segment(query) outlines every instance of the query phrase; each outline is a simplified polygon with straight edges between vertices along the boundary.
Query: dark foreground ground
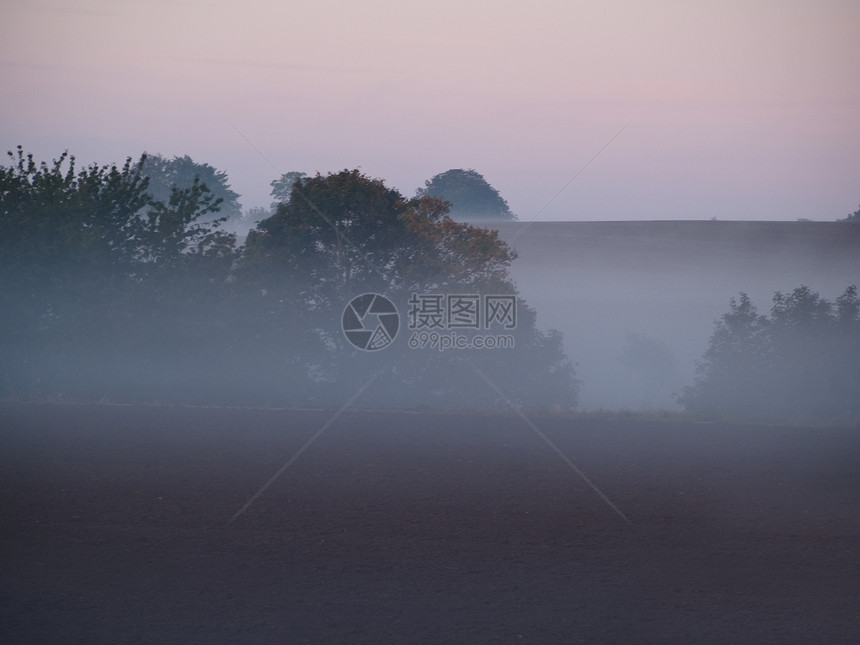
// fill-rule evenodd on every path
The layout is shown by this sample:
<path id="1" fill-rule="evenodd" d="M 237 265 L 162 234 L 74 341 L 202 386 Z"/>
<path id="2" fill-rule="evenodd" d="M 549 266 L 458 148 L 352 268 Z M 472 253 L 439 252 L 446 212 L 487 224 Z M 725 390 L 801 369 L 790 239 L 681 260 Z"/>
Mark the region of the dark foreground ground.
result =
<path id="1" fill-rule="evenodd" d="M 0 642 L 187 643 L 214 642 L 343 643 L 860 642 L 860 430 L 802 429 L 537 418 L 536 423 L 631 520 L 628 525 L 517 417 L 345 413 L 234 522 L 229 520 L 330 417 L 330 413 L 94 406 L 0 406 L 0 475 L 2 482 L 0 557 Z"/>

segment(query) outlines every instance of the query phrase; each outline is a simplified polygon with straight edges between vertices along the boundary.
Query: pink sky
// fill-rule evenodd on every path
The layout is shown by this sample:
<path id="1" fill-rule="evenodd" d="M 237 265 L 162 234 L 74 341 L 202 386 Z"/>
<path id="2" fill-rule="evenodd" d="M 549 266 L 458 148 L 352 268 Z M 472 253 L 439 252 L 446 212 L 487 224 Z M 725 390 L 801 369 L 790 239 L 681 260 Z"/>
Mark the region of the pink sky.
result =
<path id="1" fill-rule="evenodd" d="M 5 152 L 18 144 L 48 160 L 67 149 L 84 162 L 112 163 L 145 151 L 191 156 L 227 171 L 245 207 L 268 205 L 269 182 L 281 171 L 327 172 L 357 167 L 410 195 L 430 177 L 449 168 L 476 168 L 501 192 L 522 220 L 705 219 L 834 219 L 846 216 L 860 205 L 860 7 L 856 0 L 679 2 L 437 1 L 169 2 L 0 0 L 0 69 L 4 97 L 0 104 L 0 144 Z M 546 204 L 625 125 L 614 142 L 545 209 Z M 237 133 L 237 128 L 273 163 L 277 171 Z"/>

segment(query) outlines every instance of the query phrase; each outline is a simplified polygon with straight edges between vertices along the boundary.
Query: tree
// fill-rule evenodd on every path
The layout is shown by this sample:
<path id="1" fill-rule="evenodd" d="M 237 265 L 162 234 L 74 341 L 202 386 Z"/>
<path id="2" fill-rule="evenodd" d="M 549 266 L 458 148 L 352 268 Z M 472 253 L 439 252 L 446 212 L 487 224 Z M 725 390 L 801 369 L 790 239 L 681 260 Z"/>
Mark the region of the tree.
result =
<path id="1" fill-rule="evenodd" d="M 860 223 L 860 207 L 855 212 L 849 215 L 845 218 L 837 221 L 856 223 Z"/>
<path id="2" fill-rule="evenodd" d="M 448 219 L 444 201 L 426 196 L 408 200 L 379 180 L 368 178 L 355 169 L 298 180 L 290 200 L 249 234 L 238 274 L 239 286 L 258 302 L 248 304 L 261 329 L 279 327 L 280 337 L 301 339 L 284 352 L 282 361 L 290 360 L 291 367 L 303 370 L 304 383 L 322 393 L 327 387 L 337 401 L 355 392 L 367 378 L 366 368 L 383 360 L 374 354 L 362 355 L 348 344 L 339 326 L 345 305 L 354 297 L 364 293 L 381 293 L 393 300 L 400 312 L 407 312 L 409 296 L 415 293 L 454 294 L 516 294 L 507 272 L 515 254 L 494 232 Z M 384 350 L 395 369 L 375 392 L 361 395 L 366 402 L 380 395 L 380 405 L 433 403 L 449 406 L 483 407 L 493 405 L 498 396 L 482 384 L 468 364 L 471 360 L 485 368 L 513 400 L 524 405 L 548 406 L 548 399 L 567 408 L 575 404 L 577 384 L 572 366 L 564 356 L 560 335 L 536 330 L 534 313 L 519 299 L 515 355 L 487 352 L 471 354 L 414 351 L 405 344 Z"/>
<path id="3" fill-rule="evenodd" d="M 44 265 L 50 263 L 66 272 L 83 268 L 102 269 L 105 265 L 118 266 L 132 261 L 137 252 L 137 239 L 141 222 L 135 215 L 152 202 L 146 194 L 147 183 L 140 173 L 140 162 L 133 166 L 129 158 L 123 168 L 93 165 L 83 170 L 77 171 L 75 158 L 65 153 L 50 165 L 44 162 L 36 164 L 32 155 L 25 156 L 20 145 L 15 153 L 9 152 L 10 166 L 0 168 L 0 215 L 4 232 L 0 244 L 6 264 L 13 262 Z"/>
<path id="4" fill-rule="evenodd" d="M 305 286 L 314 289 L 316 302 L 342 301 L 345 296 L 365 290 L 402 289 L 430 284 L 443 288 L 468 285 L 501 283 L 507 281 L 507 268 L 515 256 L 508 246 L 498 240 L 497 233 L 455 222 L 445 217 L 446 207 L 441 200 L 425 197 L 408 200 L 379 180 L 370 179 L 355 170 L 300 180 L 296 185 L 299 198 L 280 204 L 274 215 L 263 221 L 248 236 L 244 264 L 247 269 L 264 260 L 268 269 L 273 261 L 296 277 L 300 276 Z"/>
<path id="5" fill-rule="evenodd" d="M 860 415 L 860 309 L 856 287 L 850 286 L 833 304 L 803 285 L 788 294 L 775 293 L 770 317 L 758 315 L 749 298 L 742 294 L 740 303 L 731 300 L 731 311 L 718 321 L 707 350 L 698 365 L 695 384 L 684 389 L 680 401 L 688 411 L 699 415 L 778 420 L 856 420 Z"/>
<path id="6" fill-rule="evenodd" d="M 141 239 L 143 243 L 140 260 L 163 267 L 173 267 L 176 263 L 205 258 L 232 258 L 232 249 L 236 237 L 217 228 L 228 218 L 224 217 L 211 218 L 219 211 L 220 201 L 212 196 L 208 187 L 196 177 L 188 188 L 173 187 L 167 202 L 153 201 L 141 222 Z"/>
<path id="7" fill-rule="evenodd" d="M 16 153 L 9 152 L 10 165 L 0 168 L 0 312 L 0 364 L 3 370 L 2 390 L 9 394 L 23 395 L 58 390 L 57 381 L 68 376 L 68 352 L 71 341 L 79 344 L 93 335 L 106 332 L 111 324 L 100 309 L 100 300 L 128 293 L 139 248 L 141 222 L 135 215 L 149 204 L 146 181 L 140 174 L 140 165 L 127 160 L 125 166 L 92 166 L 78 171 L 74 157 L 65 153 L 51 163 L 38 163 L 19 146 Z"/>
<path id="8" fill-rule="evenodd" d="M 233 222 L 241 218 L 241 207 L 238 200 L 240 196 L 231 189 L 227 174 L 206 163 L 197 163 L 189 156 L 175 157 L 168 159 L 158 154 L 144 156 L 143 175 L 149 178 L 149 194 L 154 202 L 168 203 L 174 188 L 191 189 L 196 181 L 205 186 L 212 198 L 208 219 L 213 220 L 219 217 L 226 221 Z"/>
<path id="9" fill-rule="evenodd" d="M 280 178 L 273 180 L 270 184 L 272 189 L 270 194 L 275 200 L 271 206 L 271 210 L 275 211 L 280 203 L 285 203 L 290 201 L 292 190 L 297 181 L 307 176 L 304 172 L 293 171 L 282 174 Z"/>
<path id="10" fill-rule="evenodd" d="M 496 221 L 515 220 L 516 216 L 511 212 L 507 203 L 493 187 L 475 170 L 452 169 L 436 175 L 425 183 L 425 187 L 417 190 L 417 197 L 436 197 L 450 203 L 450 217 L 458 221 L 481 220 Z"/>
<path id="11" fill-rule="evenodd" d="M 760 406 L 761 388 L 769 373 L 772 356 L 770 341 L 768 335 L 769 319 L 759 314 L 746 293 L 741 293 L 739 301 L 730 299 L 730 311 L 718 320 L 703 358 L 697 363 L 696 380 L 693 386 L 685 388 L 679 399 L 683 406 L 689 411 L 705 415 L 716 415 L 727 409 L 734 411 L 739 416 L 753 414 Z"/>
<path id="12" fill-rule="evenodd" d="M 10 165 L 0 168 L 0 395 L 7 396 L 203 402 L 342 404 L 367 382 L 369 369 L 377 370 L 387 360 L 391 366 L 372 391 L 362 395 L 366 405 L 433 404 L 479 407 L 492 406 L 498 395 L 479 381 L 470 364 L 481 366 L 517 406 L 575 405 L 578 384 L 557 332 L 543 333 L 535 327 L 536 314 L 518 297 L 506 271 L 515 255 L 495 232 L 450 220 L 445 203 L 432 197 L 405 199 L 382 182 L 353 171 L 299 178 L 290 198 L 253 230 L 240 257 L 233 236 L 220 228 L 219 200 L 197 176 L 185 187 L 174 184 L 166 200 L 154 200 L 144 171 L 146 157 L 124 165 L 76 167 L 74 158 L 65 154 L 51 164 L 36 162 L 19 148 Z M 386 293 L 406 318 L 410 292 L 442 294 L 498 294 L 517 312 L 516 347 L 508 352 L 414 352 L 405 340 L 385 353 L 364 354 L 350 344 L 340 327 L 346 304 L 364 292 Z"/>
<path id="13" fill-rule="evenodd" d="M 213 213 L 213 200 L 199 180 L 186 189 L 173 188 L 166 204 L 152 200 L 143 170 L 145 156 L 135 163 L 129 158 L 122 167 L 91 165 L 79 171 L 74 157 L 65 153 L 51 164 L 38 164 L 20 148 L 9 154 L 12 163 L 0 169 L 0 308 L 3 312 L 0 356 L 7 393 L 22 395 L 92 392 L 93 388 L 119 387 L 109 370 L 94 367 L 112 356 L 114 367 L 127 365 L 127 355 L 144 356 L 173 329 L 164 316 L 168 304 L 182 303 L 186 313 L 217 285 L 225 282 L 235 255 L 235 238 L 217 229 L 217 221 L 202 222 Z"/>
<path id="14" fill-rule="evenodd" d="M 850 385 L 857 370 L 852 368 L 860 359 L 857 342 L 860 336 L 856 315 L 856 287 L 850 287 L 833 303 L 821 297 L 804 284 L 787 294 L 778 292 L 774 295 L 771 313 L 770 335 L 774 357 L 772 383 L 780 395 L 780 408 L 789 415 L 821 418 L 849 413 L 852 406 L 857 411 L 857 404 L 845 406 L 849 399 L 860 397 L 860 388 Z"/>

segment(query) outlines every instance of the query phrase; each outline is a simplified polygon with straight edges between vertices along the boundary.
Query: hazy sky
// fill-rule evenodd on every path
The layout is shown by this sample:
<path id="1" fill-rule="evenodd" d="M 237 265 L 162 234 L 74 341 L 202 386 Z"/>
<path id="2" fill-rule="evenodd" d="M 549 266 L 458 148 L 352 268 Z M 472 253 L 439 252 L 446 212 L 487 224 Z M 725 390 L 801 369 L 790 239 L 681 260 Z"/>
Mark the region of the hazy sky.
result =
<path id="1" fill-rule="evenodd" d="M 245 207 L 269 204 L 269 182 L 279 174 L 237 131 L 243 133 L 278 169 L 327 172 L 357 167 L 410 195 L 431 176 L 450 168 L 475 168 L 499 190 L 522 220 L 656 219 L 838 219 L 860 205 L 860 2 L 850 0 L 590 1 L 352 0 L 207 2 L 0 0 L 0 144 L 5 151 L 19 144 L 46 160 L 67 149 L 84 162 L 118 162 L 146 151 L 188 156 L 226 170 Z M 626 129 L 545 210 L 541 209 L 626 125 Z"/>

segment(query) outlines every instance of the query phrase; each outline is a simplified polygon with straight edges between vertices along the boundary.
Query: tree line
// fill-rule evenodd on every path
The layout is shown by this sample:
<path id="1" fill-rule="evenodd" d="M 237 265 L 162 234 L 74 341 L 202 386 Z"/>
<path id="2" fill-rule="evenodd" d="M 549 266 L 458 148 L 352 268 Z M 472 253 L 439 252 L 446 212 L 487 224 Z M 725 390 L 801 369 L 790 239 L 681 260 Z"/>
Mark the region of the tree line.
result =
<path id="1" fill-rule="evenodd" d="M 695 382 L 681 393 L 679 400 L 687 411 L 698 416 L 709 418 L 845 422 L 860 422 L 860 304 L 856 286 L 852 285 L 832 302 L 803 285 L 786 294 L 776 292 L 769 315 L 761 315 L 746 293 L 730 301 L 730 310 L 717 321 L 707 349 L 698 364 Z"/>
<path id="2" fill-rule="evenodd" d="M 272 182 L 273 202 L 241 245 L 225 223 L 239 216 L 238 195 L 230 189 L 225 173 L 182 156 L 171 160 L 148 155 L 117 165 L 79 167 L 68 153 L 50 163 L 37 161 L 18 147 L 0 173 L 0 398 L 139 401 L 250 405 L 340 405 L 380 374 L 361 396 L 363 404 L 394 407 L 574 409 L 581 385 L 558 332 L 538 330 L 535 311 L 518 295 L 508 273 L 516 254 L 491 231 L 449 218 L 450 204 L 437 191 L 484 180 L 475 171 L 448 171 L 430 181 L 411 199 L 354 169 L 312 177 L 293 171 Z M 718 320 L 693 382 L 677 398 L 687 413 L 702 418 L 850 421 L 860 419 L 860 306 L 854 285 L 831 302 L 803 285 L 787 294 L 776 293 L 769 315 L 761 315 L 745 293 L 730 302 L 730 310 Z M 514 337 L 514 347 L 444 352 L 427 340 L 451 330 L 424 328 L 418 344 L 406 324 L 415 293 L 431 296 L 493 295 L 514 297 L 516 328 L 502 331 Z M 364 352 L 350 344 L 342 329 L 346 303 L 364 293 L 386 294 L 400 313 L 400 340 L 377 352 Z M 672 380 L 671 350 L 632 334 L 625 349 L 624 364 Z M 497 391 L 486 386 L 475 367 L 497 384 Z M 496 191 L 484 192 L 500 209 Z"/>
<path id="3" fill-rule="evenodd" d="M 428 195 L 409 198 L 354 169 L 311 177 L 298 172 L 273 183 L 278 201 L 242 244 L 223 226 L 238 197 L 225 189 L 225 177 L 210 167 L 191 176 L 195 164 L 142 156 L 125 164 L 79 167 L 68 153 L 49 163 L 36 161 L 19 147 L 0 170 L 0 304 L 3 315 L 0 342 L 0 396 L 7 398 L 53 398 L 270 405 L 334 405 L 344 402 L 385 365 L 362 399 L 368 405 L 486 408 L 508 405 L 475 374 L 474 367 L 491 376 L 510 404 L 533 408 L 576 406 L 579 384 L 558 332 L 537 330 L 535 313 L 517 294 L 507 271 L 516 254 L 491 231 L 448 218 L 449 203 Z M 380 352 L 363 352 L 348 343 L 341 328 L 344 306 L 354 297 L 367 292 L 386 294 L 405 316 L 410 294 L 508 294 L 516 304 L 515 347 L 507 349 L 462 352 L 418 351 L 403 340 Z"/>

